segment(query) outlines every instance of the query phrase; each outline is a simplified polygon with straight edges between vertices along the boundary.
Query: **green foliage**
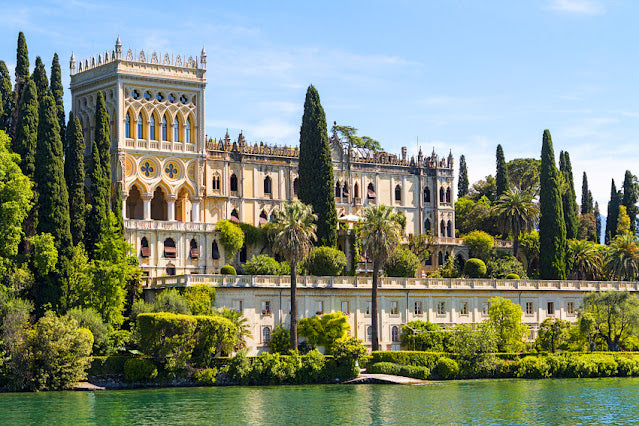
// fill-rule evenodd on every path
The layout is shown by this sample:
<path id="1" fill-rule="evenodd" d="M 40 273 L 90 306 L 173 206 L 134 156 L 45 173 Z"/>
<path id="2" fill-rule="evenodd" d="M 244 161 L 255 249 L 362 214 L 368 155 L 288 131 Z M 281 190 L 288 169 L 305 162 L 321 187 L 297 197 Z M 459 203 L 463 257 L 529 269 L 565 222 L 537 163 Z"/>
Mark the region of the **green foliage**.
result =
<path id="1" fill-rule="evenodd" d="M 217 368 L 205 368 L 207 369 L 197 370 L 193 375 L 193 380 L 197 385 L 202 386 L 213 386 L 216 382 L 217 372 L 218 372 Z"/>
<path id="2" fill-rule="evenodd" d="M 357 129 L 351 126 L 335 125 L 333 128 L 334 132 L 340 133 L 348 142 L 356 146 L 367 148 L 375 152 L 383 151 L 380 142 L 367 136 L 357 136 Z"/>
<path id="3" fill-rule="evenodd" d="M 63 96 L 64 96 L 58 54 L 54 52 L 51 68 L 51 78 L 50 89 L 58 110 L 58 117 L 61 139 L 64 141 L 66 133 L 65 122 L 65 115 L 63 101 Z"/>
<path id="4" fill-rule="evenodd" d="M 439 378 L 444 380 L 453 379 L 459 374 L 460 369 L 458 363 L 454 360 L 447 357 L 440 357 L 437 362 L 433 370 L 434 375 Z"/>
<path id="5" fill-rule="evenodd" d="M 31 78 L 35 83 L 37 91 L 38 100 L 42 101 L 43 97 L 49 94 L 49 84 L 44 65 L 40 57 L 38 55 L 36 58 L 34 70 Z"/>
<path id="6" fill-rule="evenodd" d="M 540 177 L 540 160 L 531 158 L 519 158 L 511 160 L 507 164 L 507 168 L 509 180 L 511 187 L 519 189 L 520 191 L 529 193 L 536 197 L 539 193 Z"/>
<path id="7" fill-rule="evenodd" d="M 71 232 L 74 246 L 84 241 L 86 207 L 85 196 L 85 180 L 84 159 L 85 143 L 79 119 L 70 113 L 66 136 L 67 135 L 65 157 L 65 178 L 68 190 L 69 198 L 69 208 Z"/>
<path id="8" fill-rule="evenodd" d="M 417 256 L 418 260 L 423 264 L 427 264 L 431 258 L 431 247 L 434 242 L 434 236 L 428 230 L 426 233 L 417 235 L 409 234 L 408 239 L 408 249 Z"/>
<path id="9" fill-rule="evenodd" d="M 433 277 L 452 278 L 458 278 L 460 275 L 459 269 L 456 264 L 455 258 L 452 256 L 448 256 L 444 263 L 436 272 Z"/>
<path id="10" fill-rule="evenodd" d="M 300 266 L 308 270 L 310 275 L 319 276 L 336 276 L 341 274 L 347 263 L 345 254 L 340 250 L 330 247 L 314 247 Z"/>
<path id="11" fill-rule="evenodd" d="M 521 276 L 515 273 L 508 273 L 505 278 L 511 280 L 519 280 Z"/>
<path id="12" fill-rule="evenodd" d="M 484 261 L 488 260 L 492 253 L 494 245 L 494 237 L 483 231 L 472 231 L 464 237 L 464 242 L 469 249 L 471 255 Z"/>
<path id="13" fill-rule="evenodd" d="M 517 371 L 517 377 L 520 377 L 532 379 L 538 379 L 550 377 L 551 373 L 550 367 L 545 358 L 537 356 L 527 356 L 519 361 Z"/>
<path id="14" fill-rule="evenodd" d="M 634 232 L 636 225 L 636 220 L 638 209 L 636 205 L 638 200 L 637 199 L 639 195 L 639 184 L 637 180 L 637 176 L 633 175 L 628 169 L 625 173 L 623 187 L 623 196 L 620 204 L 626 207 L 626 212 L 629 218 L 630 224 L 629 228 Z"/>
<path id="15" fill-rule="evenodd" d="M 9 133 L 11 126 L 11 119 L 13 110 L 18 108 L 14 103 L 14 94 L 12 88 L 11 77 L 4 61 L 0 60 L 0 103 L 2 106 L 0 109 L 0 129 L 8 133 Z"/>
<path id="16" fill-rule="evenodd" d="M 483 196 L 476 201 L 469 198 L 460 198 L 455 203 L 455 218 L 456 228 L 461 236 L 476 230 L 483 231 L 491 235 L 498 235 L 497 222 L 497 217 L 494 210 L 491 206 L 491 201 L 485 196 Z"/>
<path id="17" fill-rule="evenodd" d="M 197 285 L 185 288 L 182 294 L 183 298 L 187 302 L 190 312 L 195 315 L 211 315 L 215 299 L 215 287 L 204 285 Z"/>
<path id="18" fill-rule="evenodd" d="M 442 356 L 441 352 L 404 351 L 373 351 L 371 360 L 368 362 L 371 364 L 382 362 L 392 363 L 401 365 L 422 366 L 430 368 L 434 367 L 438 359 Z"/>
<path id="19" fill-rule="evenodd" d="M 241 249 L 244 244 L 244 234 L 239 226 L 227 220 L 223 220 L 216 227 L 216 231 L 220 232 L 220 242 L 224 248 L 226 259 L 229 260 Z"/>
<path id="20" fill-rule="evenodd" d="M 324 110 L 321 105 L 319 95 L 316 89 L 311 85 L 307 90 L 300 132 L 299 177 L 299 199 L 304 203 L 312 206 L 313 210 L 317 215 L 317 241 L 320 246 L 336 247 L 337 239 L 337 215 L 335 207 L 333 167 L 327 132 L 327 128 Z"/>
<path id="21" fill-rule="evenodd" d="M 237 329 L 232 321 L 222 316 L 216 315 L 212 316 L 208 315 L 199 315 L 194 317 L 197 323 L 194 333 L 195 342 L 192 357 L 197 364 L 206 366 L 210 364 L 214 357 L 223 354 L 228 354 L 237 347 L 237 342 L 238 336 Z"/>
<path id="22" fill-rule="evenodd" d="M 519 246 L 519 238 L 521 232 L 528 232 L 534 229 L 539 214 L 539 210 L 531 194 L 519 191 L 518 189 L 509 189 L 504 192 L 495 203 L 494 208 L 497 215 L 499 229 L 507 235 L 511 233 L 513 237 L 513 252 L 515 257 L 517 257 Z"/>
<path id="23" fill-rule="evenodd" d="M 423 380 L 427 379 L 430 374 L 430 368 L 422 366 L 401 365 L 385 362 L 379 362 L 371 365 L 367 367 L 367 373 L 372 373 L 393 375 L 414 378 Z"/>
<path id="24" fill-rule="evenodd" d="M 604 268 L 607 275 L 610 279 L 617 280 L 623 280 L 628 281 L 635 280 L 639 273 L 639 248 L 637 243 L 637 239 L 633 234 L 625 233 L 616 236 L 612 241 L 610 245 L 605 252 L 605 261 Z"/>
<path id="25" fill-rule="evenodd" d="M 340 312 L 334 312 L 318 316 L 300 319 L 298 323 L 298 331 L 299 335 L 306 338 L 308 342 L 313 348 L 319 345 L 326 347 L 326 353 L 331 353 L 334 346 L 338 340 L 346 338 L 350 329 L 350 325 L 347 316 Z"/>
<path id="26" fill-rule="evenodd" d="M 501 257 L 492 259 L 487 262 L 487 276 L 491 278 L 506 278 L 509 274 L 514 274 L 520 277 L 527 277 L 526 271 L 524 270 L 523 266 L 519 260 L 513 256 L 503 256 Z"/>
<path id="27" fill-rule="evenodd" d="M 386 275 L 392 277 L 405 277 L 414 278 L 417 270 L 420 265 L 420 259 L 410 250 L 406 249 L 399 247 L 401 248 L 396 249 L 387 262 L 385 268 Z"/>
<path id="28" fill-rule="evenodd" d="M 143 353 L 151 357 L 168 371 L 173 371 L 185 368 L 191 357 L 196 341 L 194 334 L 197 324 L 197 319 L 192 316 L 162 312 L 160 313 L 145 313 L 137 316 L 137 332 L 139 336 L 139 346 Z"/>
<path id="29" fill-rule="evenodd" d="M 265 242 L 265 229 L 256 227 L 252 225 L 244 223 L 237 224 L 244 233 L 244 243 L 248 246 L 261 244 Z"/>
<path id="30" fill-rule="evenodd" d="M 268 255 L 260 254 L 260 255 L 252 257 L 248 262 L 244 264 L 244 273 L 251 275 L 276 275 L 280 274 L 281 268 L 280 263 L 276 260 Z"/>
<path id="31" fill-rule="evenodd" d="M 469 183 L 466 163 L 465 156 L 461 155 L 459 159 L 459 166 L 458 189 L 458 198 L 465 197 L 468 192 L 469 188 Z"/>
<path id="32" fill-rule="evenodd" d="M 123 355 L 113 355 L 109 356 L 93 356 L 91 359 L 91 365 L 88 371 L 88 375 L 92 377 L 124 374 L 124 366 L 126 362 L 131 357 Z"/>
<path id="33" fill-rule="evenodd" d="M 351 336 L 345 336 L 345 337 L 337 339 L 332 346 L 332 353 L 335 360 L 341 364 L 354 365 L 356 361 L 365 356 L 367 352 L 360 339 L 355 338 Z"/>
<path id="34" fill-rule="evenodd" d="M 630 217 L 628 216 L 626 206 L 619 206 L 619 211 L 616 231 L 617 235 L 621 234 L 630 233 L 630 229 L 631 223 Z"/>
<path id="35" fill-rule="evenodd" d="M 537 231 L 533 231 L 522 235 L 520 241 L 520 246 L 526 258 L 528 265 L 527 272 L 529 276 L 535 277 L 538 275 L 538 271 L 536 267 L 539 261 L 540 247 L 539 234 Z"/>
<path id="36" fill-rule="evenodd" d="M 582 183 L 581 204 L 581 208 L 580 212 L 582 215 L 589 214 L 593 214 L 594 212 L 593 197 L 591 192 L 589 189 L 587 176 L 585 170 L 583 173 Z"/>
<path id="37" fill-rule="evenodd" d="M 177 289 L 166 289 L 158 294 L 156 299 L 152 304 L 152 312 L 167 312 L 177 314 L 184 314 L 189 315 L 192 313 L 187 298 L 180 293 Z"/>
<path id="38" fill-rule="evenodd" d="M 508 169 L 507 168 L 502 147 L 499 143 L 496 152 L 496 179 L 495 177 L 496 185 L 496 198 L 498 198 L 509 189 Z"/>
<path id="39" fill-rule="evenodd" d="M 566 239 L 572 239 L 577 238 L 579 222 L 578 215 L 578 207 L 576 203 L 576 195 L 574 187 L 574 183 L 571 164 L 569 154 L 567 151 L 561 151 L 560 154 L 559 164 L 561 173 L 563 178 L 562 193 L 562 199 L 564 218 L 566 229 Z"/>
<path id="40" fill-rule="evenodd" d="M 497 337 L 497 347 L 502 352 L 516 352 L 523 348 L 522 338 L 528 333 L 528 328 L 521 322 L 522 315 L 521 307 L 510 300 L 499 297 L 495 297 L 490 299 L 490 305 L 488 312 L 490 318 L 489 323 L 494 327 Z"/>
<path id="41" fill-rule="evenodd" d="M 570 240 L 568 246 L 569 246 L 570 270 L 570 277 L 580 280 L 586 279 L 595 280 L 600 278 L 603 273 L 603 258 L 602 253 L 593 242 L 584 240 Z"/>
<path id="42" fill-rule="evenodd" d="M 290 330 L 284 328 L 280 325 L 277 325 L 271 334 L 271 337 L 268 343 L 269 348 L 273 353 L 286 354 L 290 353 Z"/>
<path id="43" fill-rule="evenodd" d="M 124 365 L 124 377 L 127 382 L 132 382 L 132 383 L 149 381 L 157 377 L 158 371 L 155 365 L 150 360 L 143 358 L 128 358 Z"/>
<path id="44" fill-rule="evenodd" d="M 226 275 L 237 275 L 237 273 L 234 267 L 230 265 L 225 265 L 221 267 L 220 272 L 221 274 Z"/>
<path id="45" fill-rule="evenodd" d="M 426 321 L 416 320 L 402 326 L 402 333 L 400 337 L 402 346 L 413 351 L 423 351 L 440 352 L 445 350 L 448 346 L 450 333 L 446 333 L 437 325 Z"/>
<path id="46" fill-rule="evenodd" d="M 73 320 L 68 321 L 58 317 L 53 313 L 49 311 L 34 325 L 33 329 L 29 334 L 29 373 L 33 382 L 28 386 L 34 390 L 58 390 L 67 388 L 76 382 L 85 378 L 87 370 L 90 364 L 90 356 L 93 338 L 89 329 L 77 328 L 77 323 Z"/>
<path id="47" fill-rule="evenodd" d="M 605 244 L 608 245 L 614 239 L 617 234 L 616 230 L 618 221 L 619 212 L 619 208 L 621 204 L 622 200 L 622 195 L 621 191 L 617 191 L 614 179 L 612 179 L 611 188 L 611 193 L 610 200 L 608 204 L 607 216 L 605 232 Z"/>
<path id="48" fill-rule="evenodd" d="M 58 261 L 58 251 L 56 248 L 53 235 L 47 233 L 43 233 L 29 238 L 32 245 L 32 260 L 35 271 L 39 277 L 44 277 L 53 272 Z"/>
<path id="49" fill-rule="evenodd" d="M 535 343 L 538 348 L 544 351 L 549 351 L 554 353 L 557 349 L 566 349 L 568 345 L 569 333 L 571 325 L 569 321 L 552 318 L 547 318 L 541 323 L 536 341 Z"/>
<path id="50" fill-rule="evenodd" d="M 555 164 L 553 147 L 549 130 L 544 130 L 540 174 L 540 215 L 539 228 L 540 242 L 540 279 L 566 279 L 566 228 L 561 196 L 561 180 Z"/>
<path id="51" fill-rule="evenodd" d="M 487 269 L 485 263 L 480 259 L 474 258 L 470 258 L 464 265 L 463 272 L 464 276 L 471 278 L 483 278 L 486 274 Z"/>
<path id="52" fill-rule="evenodd" d="M 14 133 L 12 144 L 13 151 L 20 156 L 20 167 L 25 175 L 30 178 L 33 178 L 35 169 L 35 156 L 37 141 L 39 118 L 39 105 L 35 83 L 29 78 L 24 84 L 23 94 L 19 103 L 16 107 L 17 121 L 15 124 Z"/>
<path id="53" fill-rule="evenodd" d="M 75 320 L 79 327 L 85 328 L 90 330 L 93 336 L 93 348 L 92 353 L 96 355 L 108 355 L 114 348 L 110 347 L 109 334 L 108 328 L 102 321 L 101 315 L 94 308 L 74 308 L 69 310 L 63 318 Z"/>
<path id="54" fill-rule="evenodd" d="M 484 360 L 488 354 L 496 352 L 498 341 L 497 331 L 493 324 L 488 322 L 484 322 L 479 324 L 459 324 L 454 327 L 452 338 L 452 352 L 456 353 L 466 364 L 471 363 L 476 363 Z"/>
<path id="55" fill-rule="evenodd" d="M 237 331 L 237 336 L 236 345 L 234 349 L 238 350 L 242 349 L 246 347 L 246 339 L 252 337 L 249 324 L 247 319 L 239 312 L 233 309 L 223 308 L 214 312 L 214 315 L 218 315 L 227 319 L 234 325 Z"/>
<path id="56" fill-rule="evenodd" d="M 588 293 L 584 298 L 582 310 L 580 314 L 580 324 L 586 335 L 592 333 L 603 340 L 607 344 L 609 351 L 617 351 L 621 350 L 625 340 L 637 331 L 639 324 L 639 298 L 627 292 L 613 291 Z"/>

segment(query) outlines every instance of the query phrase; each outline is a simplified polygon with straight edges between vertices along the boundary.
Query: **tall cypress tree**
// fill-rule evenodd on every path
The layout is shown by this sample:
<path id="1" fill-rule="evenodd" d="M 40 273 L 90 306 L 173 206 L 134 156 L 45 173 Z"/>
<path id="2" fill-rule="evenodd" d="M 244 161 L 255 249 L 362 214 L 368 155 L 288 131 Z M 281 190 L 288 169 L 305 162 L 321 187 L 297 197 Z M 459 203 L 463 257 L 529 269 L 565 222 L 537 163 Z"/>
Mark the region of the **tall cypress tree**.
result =
<path id="1" fill-rule="evenodd" d="M 464 197 L 468 192 L 469 188 L 469 184 L 467 172 L 467 167 L 465 157 L 464 155 L 461 155 L 459 161 L 459 168 L 458 191 L 458 198 Z"/>
<path id="2" fill-rule="evenodd" d="M 21 31 L 18 36 L 17 47 L 17 52 L 15 72 L 15 83 L 14 98 L 13 105 L 19 105 L 21 101 L 24 85 L 29 76 L 29 63 L 28 52 L 25 35 Z M 11 136 L 15 136 L 15 124 L 17 123 L 18 115 L 18 108 L 14 108 L 11 117 Z"/>
<path id="3" fill-rule="evenodd" d="M 579 222 L 578 211 L 576 201 L 576 194 L 574 188 L 574 183 L 571 164 L 569 154 L 567 151 L 560 151 L 560 170 L 563 176 L 564 184 L 562 194 L 562 199 L 564 215 L 564 219 L 566 228 L 566 238 L 570 239 L 574 239 L 578 237 Z"/>
<path id="4" fill-rule="evenodd" d="M 637 184 L 637 177 L 632 174 L 628 169 L 625 173 L 623 188 L 623 197 L 621 203 L 626 207 L 626 211 L 630 219 L 630 230 L 634 235 L 636 225 L 637 209 L 636 205 L 637 201 L 637 193 L 638 189 Z"/>
<path id="5" fill-rule="evenodd" d="M 33 179 L 35 167 L 35 156 L 37 141 L 39 114 L 39 105 L 35 83 L 29 78 L 27 78 L 24 89 L 24 94 L 18 109 L 18 119 L 14 129 L 15 133 L 12 143 L 12 147 L 14 152 L 20 155 L 21 159 L 20 166 L 24 174 L 31 179 Z"/>
<path id="6" fill-rule="evenodd" d="M 318 245 L 334 247 L 337 241 L 337 216 L 335 207 L 334 188 L 334 182 L 331 153 L 329 145 L 325 115 L 317 90 L 311 85 L 307 90 L 300 134 L 299 177 L 299 197 L 302 202 L 312 205 L 314 211 L 318 216 L 317 229 Z"/>
<path id="7" fill-rule="evenodd" d="M 8 135 L 10 131 L 10 118 L 14 107 L 13 104 L 13 93 L 10 75 L 4 61 L 0 60 L 0 130 L 4 130 Z"/>
<path id="8" fill-rule="evenodd" d="M 540 279 L 566 279 L 566 233 L 560 187 L 560 180 L 559 173 L 556 167 L 551 137 L 549 131 L 545 130 L 543 136 L 540 173 L 540 218 L 539 225 L 540 247 Z"/>
<path id="9" fill-rule="evenodd" d="M 65 119 L 66 119 L 63 102 L 63 98 L 64 92 L 61 77 L 61 70 L 57 53 L 55 53 L 52 62 L 50 78 L 51 77 L 50 89 L 58 109 L 58 119 L 60 127 L 60 136 L 63 141 L 63 143 L 66 147 L 66 126 Z"/>
<path id="10" fill-rule="evenodd" d="M 581 214 L 593 213 L 593 199 L 591 191 L 589 189 L 587 177 L 585 170 L 583 173 L 582 187 L 581 202 Z"/>
<path id="11" fill-rule="evenodd" d="M 109 207 L 111 195 L 109 151 L 110 146 L 109 137 L 108 115 L 105 108 L 103 92 L 98 92 L 95 117 L 95 132 L 92 145 L 91 159 L 88 172 L 90 183 L 90 200 L 91 208 L 87 209 L 87 217 L 85 235 L 87 253 L 93 258 L 96 245 L 105 233 L 105 227 L 109 226 L 108 217 L 110 208 Z"/>
<path id="12" fill-rule="evenodd" d="M 84 157 L 85 143 L 81 126 L 79 119 L 70 113 L 67 129 L 67 149 L 65 157 L 65 179 L 67 184 L 69 199 L 69 214 L 71 221 L 71 233 L 74 246 L 84 241 L 85 219 L 86 210 L 85 199 L 85 182 Z"/>
<path id="13" fill-rule="evenodd" d="M 32 75 L 32 79 L 35 83 L 37 91 L 39 101 L 42 101 L 43 97 L 48 93 L 49 89 L 49 82 L 46 74 L 46 70 L 42 61 L 40 57 L 38 56 L 35 63 L 35 68 Z"/>
<path id="14" fill-rule="evenodd" d="M 619 212 L 619 207 L 621 203 L 622 197 L 621 192 L 617 191 L 614 179 L 612 179 L 611 188 L 611 193 L 610 200 L 608 204 L 606 221 L 605 236 L 605 244 L 607 245 L 613 240 L 616 235 L 616 231 Z"/>
<path id="15" fill-rule="evenodd" d="M 598 204 L 599 203 L 595 202 L 594 209 L 594 214 L 596 226 L 596 242 L 601 245 L 601 239 L 602 225 L 601 216 Z"/>
<path id="16" fill-rule="evenodd" d="M 509 189 L 509 184 L 508 173 L 505 159 L 502 147 L 499 143 L 496 152 L 496 198 L 498 198 L 505 192 Z"/>

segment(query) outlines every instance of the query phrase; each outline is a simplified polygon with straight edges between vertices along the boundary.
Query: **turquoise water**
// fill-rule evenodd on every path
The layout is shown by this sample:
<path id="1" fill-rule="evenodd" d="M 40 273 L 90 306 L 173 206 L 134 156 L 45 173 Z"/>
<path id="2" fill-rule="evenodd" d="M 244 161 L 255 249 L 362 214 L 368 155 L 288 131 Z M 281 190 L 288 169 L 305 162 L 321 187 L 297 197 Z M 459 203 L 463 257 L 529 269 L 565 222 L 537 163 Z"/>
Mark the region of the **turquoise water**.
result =
<path id="1" fill-rule="evenodd" d="M 33 394 L 0 394 L 0 424 L 7 424 L 181 424 L 408 424 L 477 424 L 486 425 L 519 424 L 639 424 L 639 378 L 609 378 L 604 379 L 489 380 L 444 382 L 420 386 L 384 385 L 341 385 L 258 387 L 184 388 L 94 392 L 56 392 Z"/>

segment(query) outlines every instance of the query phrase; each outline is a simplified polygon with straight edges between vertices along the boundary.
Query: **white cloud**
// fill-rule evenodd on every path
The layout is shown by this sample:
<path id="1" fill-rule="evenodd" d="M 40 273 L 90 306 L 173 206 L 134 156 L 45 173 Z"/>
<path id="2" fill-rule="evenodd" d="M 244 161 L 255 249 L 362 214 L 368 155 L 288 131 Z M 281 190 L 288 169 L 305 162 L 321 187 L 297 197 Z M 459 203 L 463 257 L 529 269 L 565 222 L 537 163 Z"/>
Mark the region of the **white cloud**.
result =
<path id="1" fill-rule="evenodd" d="M 549 9 L 555 11 L 569 14 L 595 16 L 604 14 L 606 11 L 605 6 L 598 1 L 592 0 L 552 0 L 547 7 Z"/>

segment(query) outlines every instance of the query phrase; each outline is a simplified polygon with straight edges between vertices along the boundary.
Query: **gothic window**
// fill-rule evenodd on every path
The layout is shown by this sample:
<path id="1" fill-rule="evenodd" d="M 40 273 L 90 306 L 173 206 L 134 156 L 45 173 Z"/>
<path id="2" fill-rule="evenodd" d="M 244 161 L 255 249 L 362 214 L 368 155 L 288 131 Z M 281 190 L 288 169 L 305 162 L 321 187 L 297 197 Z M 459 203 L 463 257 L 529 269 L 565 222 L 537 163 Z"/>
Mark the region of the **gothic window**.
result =
<path id="1" fill-rule="evenodd" d="M 244 244 L 239 253 L 239 259 L 240 263 L 246 263 L 247 259 L 247 248 L 246 244 Z"/>
<path id="2" fill-rule="evenodd" d="M 173 136 L 173 141 L 178 143 L 179 139 L 180 126 L 178 118 L 176 117 L 173 128 L 174 133 Z"/>
<path id="3" fill-rule="evenodd" d="M 199 259 L 200 255 L 199 248 L 197 243 L 195 239 L 191 239 L 190 244 L 190 257 L 193 259 Z"/>
<path id="4" fill-rule="evenodd" d="M 237 192 L 238 190 L 238 180 L 236 175 L 234 174 L 232 174 L 230 178 L 230 191 L 233 192 Z"/>
<path id="5" fill-rule="evenodd" d="M 446 193 L 446 202 L 449 203 L 451 202 L 451 193 L 450 188 L 447 188 Z"/>
<path id="6" fill-rule="evenodd" d="M 131 93 L 131 97 L 134 99 L 138 99 L 139 97 L 140 96 L 138 91 L 137 90 L 133 90 Z"/>
<path id="7" fill-rule="evenodd" d="M 191 129 L 192 125 L 191 122 L 191 118 L 187 119 L 185 130 L 185 142 L 187 143 L 191 143 Z"/>
<path id="8" fill-rule="evenodd" d="M 424 231 L 426 232 L 431 231 L 431 224 L 430 219 L 426 219 L 424 225 Z"/>
<path id="9" fill-rule="evenodd" d="M 215 190 L 220 190 L 221 188 L 221 181 L 219 176 L 218 175 L 214 175 L 212 179 L 212 189 Z"/>
<path id="10" fill-rule="evenodd" d="M 169 258 L 176 258 L 177 251 L 176 248 L 175 241 L 171 238 L 167 238 L 164 242 L 164 257 Z"/>
<path id="11" fill-rule="evenodd" d="M 444 260 L 442 252 L 438 252 L 438 265 L 441 266 L 443 265 L 444 261 Z"/>
<path id="12" fill-rule="evenodd" d="M 298 178 L 295 178 L 293 182 L 293 192 L 296 197 L 298 194 Z"/>
<path id="13" fill-rule="evenodd" d="M 440 223 L 440 236 L 445 236 L 446 234 L 446 229 L 445 222 L 442 220 Z"/>
<path id="14" fill-rule="evenodd" d="M 146 258 L 150 257 L 150 250 L 147 238 L 143 237 L 140 244 L 141 248 L 141 254 L 140 252 L 141 257 Z"/>
<path id="15" fill-rule="evenodd" d="M 447 222 L 446 233 L 447 237 L 452 237 L 452 222 L 450 220 Z"/>
<path id="16" fill-rule="evenodd" d="M 368 188 L 368 194 L 367 192 L 368 199 L 375 199 L 376 197 L 375 189 L 373 184 L 371 183 L 369 183 Z"/>
<path id="17" fill-rule="evenodd" d="M 335 191 L 335 197 L 338 198 L 341 196 L 341 186 L 339 181 L 336 182 Z"/>
<path id="18" fill-rule="evenodd" d="M 399 336 L 399 330 L 397 326 L 393 326 L 391 329 L 391 341 L 394 342 L 398 342 L 400 341 Z"/>
<path id="19" fill-rule="evenodd" d="M 262 339 L 264 344 L 266 344 L 270 342 L 271 335 L 271 331 L 270 327 L 264 327 L 263 330 L 263 339 Z"/>
<path id="20" fill-rule="evenodd" d="M 430 203 L 431 199 L 431 196 L 429 187 L 425 187 L 424 190 L 423 199 L 425 203 Z"/>
<path id="21" fill-rule="evenodd" d="M 166 116 L 163 116 L 162 122 L 161 125 L 161 136 L 163 141 L 164 141 L 168 140 L 167 133 L 167 123 Z"/>
<path id="22" fill-rule="evenodd" d="M 231 213 L 231 221 L 238 223 L 239 223 L 239 214 L 237 210 L 238 209 L 233 209 Z"/>
<path id="23" fill-rule="evenodd" d="M 211 252 L 212 258 L 213 260 L 217 260 L 220 259 L 220 254 L 217 242 L 215 239 L 212 244 L 212 248 Z"/>
<path id="24" fill-rule="evenodd" d="M 259 216 L 259 224 L 260 226 L 266 224 L 268 221 L 268 217 L 265 211 L 263 210 L 262 210 Z"/>
<path id="25" fill-rule="evenodd" d="M 357 181 L 354 185 L 354 196 L 355 198 L 359 198 L 359 187 Z"/>
<path id="26" fill-rule="evenodd" d="M 344 197 L 348 197 L 349 193 L 349 191 L 347 183 L 345 182 L 343 186 L 343 188 L 342 193 Z"/>
<path id="27" fill-rule="evenodd" d="M 150 118 L 149 137 L 150 140 L 156 140 L 156 135 L 155 131 L 156 129 L 155 116 L 152 114 Z"/>
<path id="28" fill-rule="evenodd" d="M 141 112 L 138 117 L 137 130 L 137 135 L 136 135 L 138 139 L 142 139 L 144 138 L 143 131 L 143 118 Z"/>
<path id="29" fill-rule="evenodd" d="M 367 341 L 371 342 L 372 340 L 373 333 L 372 332 L 372 327 L 370 326 L 368 326 L 366 331 Z"/>
<path id="30" fill-rule="evenodd" d="M 439 191 L 439 203 L 443 203 L 445 200 L 445 195 L 443 187 L 441 187 Z"/>
<path id="31" fill-rule="evenodd" d="M 128 113 L 126 114 L 125 123 L 125 137 L 127 138 L 131 138 L 131 121 L 130 114 Z"/>
<path id="32" fill-rule="evenodd" d="M 271 179 L 268 175 L 264 180 L 264 194 L 272 194 Z"/>
<path id="33" fill-rule="evenodd" d="M 401 189 L 400 185 L 397 185 L 395 188 L 395 201 L 400 202 L 401 202 Z"/>

